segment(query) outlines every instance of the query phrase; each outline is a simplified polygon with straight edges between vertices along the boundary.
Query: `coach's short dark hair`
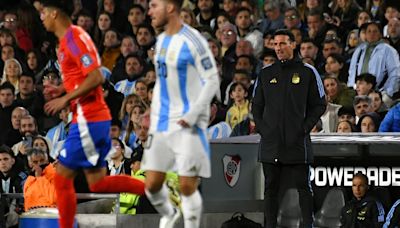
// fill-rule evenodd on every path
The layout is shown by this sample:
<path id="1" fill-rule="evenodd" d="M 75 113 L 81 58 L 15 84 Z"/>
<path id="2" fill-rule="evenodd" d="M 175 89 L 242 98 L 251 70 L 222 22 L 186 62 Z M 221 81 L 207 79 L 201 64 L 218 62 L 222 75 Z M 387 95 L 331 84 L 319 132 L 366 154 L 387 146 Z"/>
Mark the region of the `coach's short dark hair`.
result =
<path id="1" fill-rule="evenodd" d="M 278 35 L 284 35 L 288 36 L 290 41 L 293 42 L 295 42 L 295 38 L 293 34 L 290 30 L 286 29 L 281 29 L 277 30 L 274 34 L 274 37 Z"/>

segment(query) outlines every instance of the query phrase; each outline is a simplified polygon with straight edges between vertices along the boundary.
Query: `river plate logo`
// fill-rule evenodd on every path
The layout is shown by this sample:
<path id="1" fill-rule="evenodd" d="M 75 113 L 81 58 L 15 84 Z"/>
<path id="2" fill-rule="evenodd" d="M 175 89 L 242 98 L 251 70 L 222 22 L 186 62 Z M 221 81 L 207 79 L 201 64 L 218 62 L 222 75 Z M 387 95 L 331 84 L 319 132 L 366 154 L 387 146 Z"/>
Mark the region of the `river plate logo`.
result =
<path id="1" fill-rule="evenodd" d="M 231 187 L 234 187 L 238 180 L 240 175 L 240 167 L 241 157 L 238 155 L 230 156 L 232 155 L 225 155 L 222 160 L 223 160 L 224 174 L 225 179 L 227 184 Z"/>

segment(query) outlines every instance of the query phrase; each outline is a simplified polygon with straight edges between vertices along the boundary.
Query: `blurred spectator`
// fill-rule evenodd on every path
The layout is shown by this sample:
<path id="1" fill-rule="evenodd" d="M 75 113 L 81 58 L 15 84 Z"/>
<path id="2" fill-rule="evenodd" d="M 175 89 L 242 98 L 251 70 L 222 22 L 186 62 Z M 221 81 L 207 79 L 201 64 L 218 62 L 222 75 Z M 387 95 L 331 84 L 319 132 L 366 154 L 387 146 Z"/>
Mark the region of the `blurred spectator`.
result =
<path id="1" fill-rule="evenodd" d="M 135 92 L 135 86 L 136 80 L 144 76 L 144 73 L 146 68 L 145 63 L 142 57 L 135 54 L 129 54 L 125 59 L 125 74 L 123 79 L 115 83 L 115 90 L 122 93 L 125 97 Z M 114 75 L 111 76 L 114 77 Z"/>
<path id="2" fill-rule="evenodd" d="M 229 92 L 229 95 L 231 100 L 230 105 L 231 103 L 231 106 L 228 110 L 226 116 L 226 122 L 231 126 L 232 130 L 235 126 L 246 118 L 247 118 L 249 111 L 249 102 L 247 99 L 248 91 L 247 93 L 247 88 L 243 84 L 239 82 L 236 82 L 231 85 Z"/>
<path id="3" fill-rule="evenodd" d="M 232 24 L 228 22 L 225 22 L 220 29 L 221 33 L 222 54 L 223 57 L 233 57 L 235 50 L 237 39 L 238 33 L 236 27 Z"/>
<path id="4" fill-rule="evenodd" d="M 214 28 L 214 35 L 218 41 L 221 41 L 222 30 L 221 30 L 223 25 L 228 22 L 230 23 L 231 19 L 229 15 L 224 11 L 221 11 L 217 14 L 216 19 L 216 24 Z"/>
<path id="5" fill-rule="evenodd" d="M 46 207 L 57 208 L 57 201 L 55 192 L 54 179 L 56 172 L 56 170 L 53 164 L 49 163 L 48 154 L 40 149 L 32 148 L 27 151 L 27 155 L 30 173 L 24 185 L 24 201 L 25 212 L 37 208 Z"/>
<path id="6" fill-rule="evenodd" d="M 156 79 L 156 75 L 154 67 L 154 65 L 150 65 L 149 67 L 148 65 L 147 71 L 144 77 L 145 80 L 148 86 L 148 93 L 150 90 L 149 86 L 151 83 L 155 83 Z M 151 98 L 150 100 L 148 96 L 149 103 L 150 101 L 151 103 Z"/>
<path id="7" fill-rule="evenodd" d="M 0 46 L 1 48 L 5 47 L 4 52 L 4 57 L 2 54 L 2 62 L 0 70 L 1 69 L 3 68 L 4 61 L 11 58 L 15 58 L 19 60 L 23 60 L 25 56 L 25 52 L 19 47 L 16 39 L 13 33 L 9 30 L 5 28 L 0 28 Z"/>
<path id="8" fill-rule="evenodd" d="M 395 49 L 381 40 L 382 36 L 379 24 L 372 22 L 367 24 L 366 38 L 367 42 L 360 44 L 356 49 L 352 57 L 349 70 L 348 86 L 352 88 L 355 84 L 356 76 L 366 72 L 376 76 L 376 89 L 382 91 L 385 103 L 391 103 L 390 99 L 396 98 L 400 85 L 400 66 L 399 55 Z"/>
<path id="9" fill-rule="evenodd" d="M 94 24 L 94 20 L 91 15 L 90 12 L 85 9 L 83 9 L 79 11 L 77 15 L 77 20 L 76 24 L 85 30 L 89 35 L 93 35 Z"/>
<path id="10" fill-rule="evenodd" d="M 355 122 L 355 113 L 353 108 L 345 107 L 341 107 L 338 112 L 338 120 L 339 122 L 344 121 L 349 121 L 352 125 L 354 128 Z"/>
<path id="11" fill-rule="evenodd" d="M 130 113 L 131 113 L 135 104 L 139 104 L 142 102 L 140 97 L 137 95 L 132 93 L 125 97 L 121 106 L 121 110 L 120 108 L 118 119 L 122 122 L 122 129 L 126 129 L 127 123 L 128 125 L 129 119 Z"/>
<path id="12" fill-rule="evenodd" d="M 7 134 L 12 128 L 11 118 L 13 109 L 17 106 L 16 105 L 14 101 L 15 97 L 14 92 L 14 87 L 8 82 L 7 82 L 0 85 L 0 120 L 1 124 L 0 139 L 0 145 L 4 144 L 6 139 L 8 136 Z"/>
<path id="13" fill-rule="evenodd" d="M 147 96 L 148 88 L 145 78 L 141 78 L 137 80 L 135 84 L 135 94 L 137 94 L 141 99 L 144 104 L 149 105 L 150 103 L 150 101 L 148 99 L 148 94 Z"/>
<path id="14" fill-rule="evenodd" d="M 221 104 L 216 100 L 218 99 L 214 98 L 211 103 L 210 108 L 210 116 L 209 125 L 207 130 L 207 134 L 209 139 L 213 139 L 226 138 L 230 136 L 232 130 L 230 126 L 224 120 L 226 115 L 221 107 Z"/>
<path id="15" fill-rule="evenodd" d="M 379 132 L 400 132 L 400 103 L 398 103 L 398 104 L 392 107 L 388 112 L 382 122 L 379 129 Z"/>
<path id="16" fill-rule="evenodd" d="M 339 133 L 349 133 L 353 132 L 354 126 L 350 121 L 346 120 L 341 120 L 343 121 L 339 121 L 337 125 L 336 132 Z"/>
<path id="17" fill-rule="evenodd" d="M 262 64 L 260 60 L 254 54 L 254 50 L 252 46 L 251 42 L 245 39 L 240 39 L 237 43 L 235 49 L 235 56 L 238 58 L 241 56 L 245 55 L 249 57 L 250 62 L 253 67 L 253 69 L 249 69 L 251 74 L 252 79 L 255 79 L 262 68 Z M 265 49 L 261 48 L 262 52 Z M 237 61 L 238 59 L 236 59 L 236 63 Z M 259 53 L 262 54 L 262 53 L 263 52 Z M 237 69 L 236 66 L 235 69 Z"/>
<path id="18" fill-rule="evenodd" d="M 20 48 L 21 48 L 26 52 L 32 49 L 33 47 L 32 38 L 27 29 L 19 26 L 18 14 L 15 12 L 10 11 L 5 13 L 4 18 L 4 27 L 12 32 L 16 38 L 18 44 Z"/>
<path id="19" fill-rule="evenodd" d="M 268 66 L 266 65 L 270 65 L 276 62 L 277 60 L 276 54 L 274 50 L 266 49 L 263 51 L 263 55 L 262 53 L 261 58 L 263 67 Z"/>
<path id="20" fill-rule="evenodd" d="M 381 227 L 384 221 L 384 214 L 379 213 L 383 210 L 381 203 L 379 203 L 373 198 L 369 194 L 368 178 L 365 174 L 358 173 L 354 175 L 352 182 L 352 190 L 353 196 L 351 200 L 345 203 L 347 204 L 342 208 L 341 217 L 341 223 L 343 228 L 358 227 Z"/>
<path id="21" fill-rule="evenodd" d="M 243 85 L 247 92 L 248 93 L 249 91 L 252 92 L 254 88 L 252 84 L 251 86 L 251 78 L 250 74 L 247 70 L 243 70 L 237 69 L 239 70 L 235 70 L 232 82 L 227 86 L 224 97 L 223 104 L 226 105 L 232 105 L 232 98 L 230 94 L 232 85 L 235 83 L 240 83 Z M 248 97 L 248 95 L 245 96 Z"/>
<path id="22" fill-rule="evenodd" d="M 117 119 L 112 119 L 110 129 L 110 138 L 121 138 L 122 136 L 122 131 L 123 133 L 121 121 Z"/>
<path id="23" fill-rule="evenodd" d="M 3 145 L 0 148 L 0 175 L 1 183 L 0 194 L 5 193 L 22 193 L 22 184 L 26 177 L 27 176 L 22 173 L 19 174 L 14 168 L 15 160 L 12 150 L 8 147 Z M 0 220 L 0 226 L 1 224 L 1 220 L 5 220 L 7 227 L 12 227 L 18 223 L 18 215 L 16 209 L 20 207 L 19 202 L 18 205 L 16 199 L 12 199 L 3 197 L 0 197 L 0 211 L 4 211 L 4 214 L 0 214 L 0 216 L 4 216 Z"/>
<path id="24" fill-rule="evenodd" d="M 322 44 L 322 52 L 324 60 L 326 60 L 330 55 L 335 54 L 342 55 L 343 51 L 343 49 L 339 39 L 336 37 L 330 37 L 332 38 L 325 39 Z"/>
<path id="25" fill-rule="evenodd" d="M 156 35 L 154 30 L 152 26 L 148 24 L 142 23 L 142 24 L 138 26 L 137 34 L 136 35 L 136 39 L 140 50 L 141 50 L 143 59 L 144 58 L 147 58 L 147 50 L 151 48 L 155 42 L 156 39 L 155 36 Z"/>
<path id="26" fill-rule="evenodd" d="M 238 36 L 246 40 L 250 41 L 254 50 L 253 55 L 258 58 L 260 55 L 263 49 L 261 48 L 263 43 L 263 36 L 261 32 L 253 26 L 253 22 L 251 19 L 251 13 L 249 9 L 247 8 L 241 7 L 243 8 L 239 8 L 235 19 L 235 23 L 238 29 Z"/>
<path id="27" fill-rule="evenodd" d="M 45 60 L 39 50 L 35 49 L 33 49 L 27 52 L 26 65 L 28 70 L 32 72 L 35 76 L 35 84 L 37 84 L 39 80 L 41 80 L 42 75 L 43 71 L 42 72 L 43 69 Z"/>
<path id="28" fill-rule="evenodd" d="M 392 46 L 396 49 L 399 54 L 400 52 L 400 19 L 398 18 L 394 18 L 390 19 L 387 25 L 387 36 L 389 39 L 391 47 Z"/>
<path id="29" fill-rule="evenodd" d="M 237 35 L 238 35 L 236 27 L 232 24 L 228 22 L 221 27 L 221 42 L 222 46 L 221 50 L 222 54 L 222 77 L 221 86 L 220 84 L 221 91 L 225 91 L 225 90 L 227 86 L 231 81 L 233 76 L 234 67 L 236 62 L 236 56 L 235 52 L 237 40 Z"/>
<path id="30" fill-rule="evenodd" d="M 102 39 L 102 44 L 100 48 L 101 57 L 101 61 L 102 65 L 109 69 L 111 71 L 112 71 L 120 54 L 120 50 L 121 38 L 117 30 L 111 28 L 107 30 L 106 30 Z"/>
<path id="31" fill-rule="evenodd" d="M 379 21 L 384 22 L 384 17 L 385 11 L 384 5 L 385 1 L 383 0 L 374 0 L 376 1 L 371 1 L 371 4 L 367 5 L 367 11 L 368 9 L 370 16 L 371 14 L 371 21 Z"/>
<path id="32" fill-rule="evenodd" d="M 214 1 L 212 0 L 198 0 L 197 3 L 197 7 L 199 11 L 195 18 L 200 25 L 204 27 L 206 27 L 210 29 L 214 29 L 215 25 L 215 11 L 213 10 L 214 8 Z"/>
<path id="33" fill-rule="evenodd" d="M 391 19 L 397 19 L 400 17 L 400 13 L 398 9 L 398 8 L 393 5 L 387 5 L 385 9 L 385 14 L 384 14 L 386 21 L 380 21 L 380 22 L 385 24 L 385 26 L 383 28 L 383 37 L 387 37 L 389 35 L 388 32 L 388 28 L 389 26 L 388 21 L 389 23 Z"/>
<path id="34" fill-rule="evenodd" d="M 134 53 L 139 51 L 139 47 L 135 39 L 131 36 L 124 36 L 122 39 L 120 49 L 120 54 L 118 58 L 112 71 L 112 77 L 111 75 L 110 81 L 115 84 L 117 82 L 121 80 L 125 79 L 125 67 L 126 57 Z"/>
<path id="35" fill-rule="evenodd" d="M 146 108 L 143 104 L 139 103 L 133 105 L 133 108 L 129 116 L 129 121 L 125 129 L 122 130 L 124 130 L 121 138 L 125 144 L 126 145 L 134 149 L 138 146 L 136 142 L 138 138 L 136 134 L 135 126 L 139 121 L 140 116 L 145 113 Z"/>
<path id="36" fill-rule="evenodd" d="M 183 22 L 194 28 L 198 28 L 199 26 L 198 22 L 194 13 L 190 8 L 182 8 L 180 13 L 180 17 Z M 214 20 L 214 25 L 215 23 L 215 18 L 211 18 Z M 206 2 L 208 1 L 204 1 L 202 2 Z M 200 0 L 199 3 L 201 2 Z M 211 2 L 213 5 L 212 1 Z M 199 15 L 200 17 L 200 14 Z"/>
<path id="37" fill-rule="evenodd" d="M 373 75 L 368 73 L 364 73 L 359 75 L 356 77 L 356 89 L 357 95 L 367 95 L 371 92 L 375 90 L 374 89 L 376 86 L 376 77 Z"/>
<path id="38" fill-rule="evenodd" d="M 264 11 L 264 17 L 259 25 L 262 34 L 264 34 L 268 32 L 274 32 L 279 29 L 281 29 L 285 27 L 284 20 L 284 15 L 282 14 L 279 1 L 265 1 L 264 4 L 263 13 Z"/>
<path id="39" fill-rule="evenodd" d="M 361 42 L 359 35 L 359 31 L 356 29 L 354 29 L 349 32 L 347 36 L 345 50 L 344 49 L 345 59 L 351 59 L 352 56 L 356 48 Z M 347 79 L 346 80 L 347 82 Z"/>
<path id="40" fill-rule="evenodd" d="M 359 11 L 359 13 L 357 15 L 356 24 L 358 29 L 360 29 L 362 25 L 367 23 L 371 22 L 371 17 L 372 17 L 369 11 L 368 11 L 364 9 L 364 10 Z"/>
<path id="41" fill-rule="evenodd" d="M 20 128 L 20 122 L 21 118 L 27 115 L 29 115 L 29 113 L 25 108 L 21 107 L 15 107 L 12 112 L 11 115 L 11 120 L 12 128 L 7 131 L 6 133 L 5 140 L 5 144 L 10 147 L 11 147 L 15 144 L 21 140 L 22 136 L 19 130 Z"/>
<path id="42" fill-rule="evenodd" d="M 19 142 L 13 145 L 12 149 L 14 153 L 14 155 L 22 161 L 25 167 L 23 168 L 27 168 L 27 166 L 26 153 L 29 148 L 32 148 L 33 141 L 33 137 L 38 136 L 38 128 L 36 120 L 33 116 L 29 115 L 26 115 L 21 118 L 20 122 L 20 126 L 19 130 L 22 137 Z"/>
<path id="43" fill-rule="evenodd" d="M 307 26 L 301 19 L 300 13 L 299 12 L 297 8 L 293 7 L 290 7 L 286 9 L 284 13 L 284 22 L 285 28 L 290 29 L 296 28 L 300 30 L 302 37 L 306 37 L 308 35 L 307 30 Z"/>
<path id="44" fill-rule="evenodd" d="M 372 103 L 372 111 L 378 113 L 381 117 L 382 120 L 385 116 L 388 110 L 388 109 L 385 103 L 383 103 L 382 98 L 382 93 L 378 91 L 373 91 L 368 94 L 368 95 L 371 99 Z"/>
<path id="45" fill-rule="evenodd" d="M 38 121 L 40 132 L 43 128 L 43 123 L 44 113 L 43 108 L 45 101 L 42 93 L 35 90 L 34 81 L 34 75 L 30 72 L 23 72 L 19 77 L 18 84 L 18 88 L 19 92 L 16 96 L 16 100 L 17 104 L 27 109 L 32 116 Z"/>
<path id="46" fill-rule="evenodd" d="M 35 137 L 33 137 L 32 144 L 32 148 L 36 149 L 40 149 L 42 151 L 46 153 L 48 160 L 50 163 L 54 162 L 57 156 L 52 157 L 49 155 L 53 152 L 51 150 L 52 146 L 51 141 L 47 138 L 39 135 Z"/>
<path id="47" fill-rule="evenodd" d="M 323 80 L 326 95 L 327 101 L 333 104 L 337 104 L 346 107 L 352 107 L 353 105 L 353 99 L 355 95 L 355 91 L 351 89 L 347 88 L 345 84 L 339 82 L 338 78 L 334 77 L 336 76 L 327 75 Z"/>
<path id="48" fill-rule="evenodd" d="M 348 69 L 344 59 L 341 54 L 333 53 L 326 58 L 325 68 L 325 72 L 330 75 L 335 77 L 342 83 L 347 83 L 348 77 Z"/>
<path id="49" fill-rule="evenodd" d="M 112 148 L 109 155 L 110 159 L 108 163 L 108 174 L 112 176 L 114 175 L 125 174 L 130 175 L 131 171 L 130 165 L 130 160 L 125 158 L 124 156 L 125 152 L 125 144 L 118 138 L 113 137 L 115 138 L 112 138 Z"/>
<path id="50" fill-rule="evenodd" d="M 19 77 L 22 73 L 22 69 L 21 65 L 17 59 L 12 58 L 5 61 L 4 69 L 2 78 L 1 83 L 3 83 L 7 81 L 11 83 L 14 86 L 15 90 L 15 94 L 18 94 L 19 92 Z M 4 51 L 4 46 L 3 49 Z"/>
<path id="51" fill-rule="evenodd" d="M 303 60 L 305 58 L 310 58 L 312 61 L 316 62 L 320 62 L 322 61 L 321 56 L 319 53 L 319 49 L 317 44 L 316 44 L 314 40 L 307 38 L 306 38 L 301 42 L 299 52 L 300 56 Z"/>
<path id="52" fill-rule="evenodd" d="M 134 4 L 129 8 L 128 21 L 129 23 L 126 30 L 126 34 L 133 37 L 136 37 L 137 32 L 138 28 L 139 25 L 145 22 L 146 17 L 146 13 L 145 9 L 140 5 L 138 4 Z"/>
<path id="53" fill-rule="evenodd" d="M 327 28 L 326 24 L 321 12 L 317 10 L 310 10 L 309 14 L 307 16 L 308 34 L 309 38 L 313 39 L 314 40 L 316 44 L 322 44 L 325 39 L 325 36 Z M 320 45 L 319 48 L 321 48 Z"/>
<path id="54" fill-rule="evenodd" d="M 356 0 L 338 0 L 335 2 L 333 2 L 332 10 L 333 14 L 333 16 L 338 18 L 340 21 L 338 24 L 343 32 L 343 34 L 348 34 L 348 32 L 356 27 L 355 23 L 357 16 L 358 12 L 362 9 L 361 8 L 355 1 Z"/>
<path id="55" fill-rule="evenodd" d="M 365 95 L 355 96 L 353 103 L 354 111 L 355 111 L 356 119 L 355 123 L 358 124 L 359 120 L 361 116 L 372 111 L 372 102 L 370 98 L 367 96 Z"/>
<path id="56" fill-rule="evenodd" d="M 357 127 L 358 131 L 363 132 L 361 133 L 378 132 L 381 120 L 380 116 L 376 113 L 374 112 L 370 112 L 361 116 L 358 122 Z"/>
<path id="57" fill-rule="evenodd" d="M 240 5 L 239 4 L 237 0 L 223 0 L 223 9 L 229 16 L 229 17 L 233 18 L 237 15 L 237 11 Z"/>
<path id="58" fill-rule="evenodd" d="M 206 41 L 208 41 L 209 47 L 214 57 L 214 58 L 219 59 L 223 58 L 222 57 L 221 52 L 221 46 L 218 41 L 213 38 L 210 38 Z"/>
<path id="59" fill-rule="evenodd" d="M 127 22 L 126 13 L 125 15 L 116 3 L 116 0 L 103 0 L 102 2 L 103 4 L 99 7 L 100 11 L 104 11 L 111 15 L 112 27 L 116 28 L 119 31 L 124 31 L 125 26 L 126 27 L 128 20 Z"/>
<path id="60" fill-rule="evenodd" d="M 112 22 L 112 18 L 110 14 L 106 12 L 101 12 L 98 16 L 97 21 L 96 19 L 96 24 L 93 35 L 93 39 L 95 43 L 98 48 L 101 46 L 101 40 L 104 35 L 105 31 L 106 31 L 111 28 Z"/>

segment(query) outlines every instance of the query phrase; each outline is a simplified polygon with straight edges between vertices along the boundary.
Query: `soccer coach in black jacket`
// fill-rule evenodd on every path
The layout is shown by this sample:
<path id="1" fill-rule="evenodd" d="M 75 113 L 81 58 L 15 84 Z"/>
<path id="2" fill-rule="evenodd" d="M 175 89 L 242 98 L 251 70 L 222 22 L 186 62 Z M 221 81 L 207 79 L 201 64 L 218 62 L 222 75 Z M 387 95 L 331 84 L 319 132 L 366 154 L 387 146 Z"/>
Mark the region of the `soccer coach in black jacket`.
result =
<path id="1" fill-rule="evenodd" d="M 310 131 L 325 111 L 326 105 L 324 89 L 321 79 L 317 71 L 311 65 L 305 64 L 293 53 L 296 46 L 293 34 L 288 30 L 277 30 L 274 36 L 275 51 L 279 61 L 264 68 L 260 73 L 258 77 L 253 103 L 252 110 L 257 129 L 261 136 L 259 151 L 259 159 L 262 163 L 265 180 L 265 192 L 264 199 L 265 203 L 264 222 L 266 228 L 275 228 L 277 223 L 278 195 L 280 180 L 292 181 L 298 190 L 303 220 L 302 227 L 312 227 L 313 219 L 313 205 L 311 185 L 309 177 L 310 173 L 310 165 L 313 161 L 313 155 L 311 150 Z"/>

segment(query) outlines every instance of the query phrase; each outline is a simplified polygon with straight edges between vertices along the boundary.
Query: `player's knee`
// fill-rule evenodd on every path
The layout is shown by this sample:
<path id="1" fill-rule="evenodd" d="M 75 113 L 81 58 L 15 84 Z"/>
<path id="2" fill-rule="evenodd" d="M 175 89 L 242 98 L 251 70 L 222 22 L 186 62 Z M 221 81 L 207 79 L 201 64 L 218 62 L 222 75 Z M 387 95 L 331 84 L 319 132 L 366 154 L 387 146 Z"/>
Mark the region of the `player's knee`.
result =
<path id="1" fill-rule="evenodd" d="M 156 193 L 156 192 L 160 191 L 161 188 L 163 183 L 164 182 L 152 179 L 146 179 L 145 182 L 145 187 L 148 191 L 152 193 Z"/>
<path id="2" fill-rule="evenodd" d="M 186 195 L 184 196 L 189 196 L 193 194 L 196 190 L 196 185 L 192 183 L 188 182 L 181 182 L 179 188 L 180 186 L 180 190 L 181 194 Z"/>

